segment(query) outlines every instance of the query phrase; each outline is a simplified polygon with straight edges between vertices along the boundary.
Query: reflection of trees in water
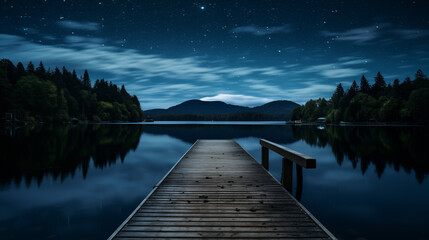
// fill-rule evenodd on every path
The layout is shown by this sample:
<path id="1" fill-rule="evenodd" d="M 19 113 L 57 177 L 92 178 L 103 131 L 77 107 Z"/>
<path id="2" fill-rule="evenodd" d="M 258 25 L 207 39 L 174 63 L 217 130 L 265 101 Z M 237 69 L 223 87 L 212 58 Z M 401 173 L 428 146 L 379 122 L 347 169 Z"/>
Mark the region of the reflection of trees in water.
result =
<path id="1" fill-rule="evenodd" d="M 34 178 L 39 186 L 46 175 L 51 175 L 55 180 L 59 178 L 63 180 L 69 175 L 73 177 L 77 171 L 81 170 L 84 178 L 86 177 L 91 157 L 95 167 L 102 168 L 108 165 L 113 164 L 120 158 L 122 162 L 128 152 L 137 148 L 143 129 L 142 125 L 83 125 L 73 126 L 68 125 L 64 126 L 55 126 L 27 127 L 19 129 L 14 136 L 10 136 L 0 135 L 1 152 L 0 157 L 0 186 L 7 186 L 14 182 L 18 185 L 23 179 L 29 187 Z"/>
<path id="2" fill-rule="evenodd" d="M 277 143 L 288 144 L 296 141 L 292 135 L 290 127 L 285 125 L 275 126 L 277 125 L 210 125 L 149 125 L 145 126 L 145 132 L 153 134 L 167 134 L 170 136 L 192 144 L 198 139 L 232 139 L 253 137 L 266 139 Z"/>
<path id="3" fill-rule="evenodd" d="M 380 178 L 383 173 L 387 164 L 391 165 L 398 172 L 402 167 L 408 174 L 413 170 L 419 183 L 423 182 L 425 176 L 429 171 L 429 161 L 427 161 L 427 155 L 425 150 L 428 142 L 427 138 L 429 132 L 429 128 L 421 127 L 357 127 L 349 126 L 345 127 L 333 126 L 327 126 L 324 130 L 320 130 L 313 126 L 296 126 L 292 128 L 293 134 L 296 139 L 302 139 L 309 144 L 313 146 L 325 147 L 330 145 L 339 165 L 341 165 L 345 155 L 350 160 L 354 168 L 360 163 L 360 167 L 363 174 L 366 172 L 370 163 L 374 164 L 377 173 Z"/>

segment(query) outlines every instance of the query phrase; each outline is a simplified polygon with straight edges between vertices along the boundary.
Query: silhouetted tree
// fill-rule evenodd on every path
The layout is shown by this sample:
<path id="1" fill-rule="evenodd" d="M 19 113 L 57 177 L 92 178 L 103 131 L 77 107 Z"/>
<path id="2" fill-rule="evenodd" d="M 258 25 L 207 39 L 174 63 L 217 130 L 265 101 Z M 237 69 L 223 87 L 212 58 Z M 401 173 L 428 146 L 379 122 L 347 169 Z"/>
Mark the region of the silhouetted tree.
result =
<path id="1" fill-rule="evenodd" d="M 371 88 L 367 80 L 364 75 L 362 75 L 360 83 L 360 91 L 363 93 L 369 94 L 369 93 L 371 89 Z"/>
<path id="2" fill-rule="evenodd" d="M 420 69 L 418 69 L 415 75 L 415 80 L 420 79 L 425 79 L 426 77 L 422 70 Z"/>
<path id="3" fill-rule="evenodd" d="M 87 69 L 85 69 L 83 79 L 83 85 L 88 88 L 91 88 L 91 83 Z"/>
<path id="4" fill-rule="evenodd" d="M 336 89 L 334 93 L 331 98 L 332 101 L 335 108 L 339 107 L 339 102 L 340 104 L 341 99 L 344 95 L 344 90 L 341 83 L 339 84 L 338 84 Z"/>
<path id="5" fill-rule="evenodd" d="M 20 62 L 18 62 L 16 69 L 16 76 L 17 74 L 16 78 L 17 77 L 14 81 L 13 84 L 23 76 L 26 74 L 26 71 L 23 64 Z"/>
<path id="6" fill-rule="evenodd" d="M 374 85 L 371 88 L 372 96 L 376 97 L 377 98 L 384 93 L 381 92 L 386 88 L 386 83 L 383 76 L 382 76 L 380 72 L 378 72 L 376 76 L 375 78 L 374 76 L 375 81 Z"/>
<path id="7" fill-rule="evenodd" d="M 46 71 L 42 62 L 41 60 L 40 63 L 38 67 L 37 67 L 35 72 L 38 77 L 40 78 L 44 78 Z"/>
<path id="8" fill-rule="evenodd" d="M 347 93 L 348 97 L 353 97 L 355 96 L 358 91 L 359 93 L 359 88 L 356 82 L 357 81 L 353 81 L 353 82 Z"/>
<path id="9" fill-rule="evenodd" d="M 27 66 L 27 72 L 30 74 L 34 73 L 35 69 L 34 68 L 34 64 L 30 61 Z"/>

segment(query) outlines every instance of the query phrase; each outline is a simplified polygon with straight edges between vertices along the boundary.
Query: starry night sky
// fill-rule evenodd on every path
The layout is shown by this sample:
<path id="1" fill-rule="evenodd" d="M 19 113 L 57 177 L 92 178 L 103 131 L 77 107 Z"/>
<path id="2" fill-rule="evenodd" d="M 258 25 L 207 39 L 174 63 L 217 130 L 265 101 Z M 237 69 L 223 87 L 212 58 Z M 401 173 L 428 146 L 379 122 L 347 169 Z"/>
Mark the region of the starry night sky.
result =
<path id="1" fill-rule="evenodd" d="M 266 0 L 218 1 L 160 1 L 114 1 L 29 0 L 25 1 L 1 0 L 0 39 L 0 58 L 8 58 L 16 64 L 19 60 L 26 65 L 30 60 L 37 66 L 41 60 L 47 68 L 66 66 L 68 70 L 76 69 L 78 75 L 83 75 L 84 69 L 88 69 L 92 81 L 103 78 L 119 85 L 124 84 L 129 92 L 138 96 L 144 110 L 158 107 L 165 108 L 190 99 L 220 100 L 234 104 L 254 106 L 273 100 L 288 99 L 302 104 L 311 98 L 330 97 L 339 82 L 348 88 L 354 79 L 358 84 L 363 73 L 372 84 L 376 72 L 381 72 L 389 84 L 397 77 L 402 82 L 407 75 L 413 78 L 417 68 L 429 74 L 429 0 L 403 1 L 352 0 L 348 1 L 270 1 Z"/>

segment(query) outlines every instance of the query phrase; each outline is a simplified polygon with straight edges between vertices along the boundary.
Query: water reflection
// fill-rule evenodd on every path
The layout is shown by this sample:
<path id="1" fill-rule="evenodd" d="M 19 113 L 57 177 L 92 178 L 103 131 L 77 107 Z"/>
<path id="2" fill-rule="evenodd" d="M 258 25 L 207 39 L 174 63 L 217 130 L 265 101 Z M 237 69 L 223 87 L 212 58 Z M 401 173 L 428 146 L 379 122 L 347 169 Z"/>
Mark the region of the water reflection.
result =
<path id="1" fill-rule="evenodd" d="M 303 204 L 336 235 L 343 239 L 414 239 L 426 237 L 429 209 L 427 203 L 429 198 L 428 181 L 423 181 L 428 172 L 425 154 L 427 144 L 428 128 L 382 127 L 337 127 L 327 126 L 324 130 L 311 126 L 292 127 L 287 126 L 163 125 L 81 125 L 77 126 L 44 126 L 9 129 L 0 135 L 0 239 L 106 239 L 133 210 L 191 145 L 197 139 L 211 139 L 215 138 L 234 139 L 259 161 L 261 156 L 260 137 L 317 158 L 317 169 L 304 170 L 302 185 L 298 176 L 295 189 L 297 198 L 302 195 Z M 281 155 L 270 154 L 270 172 L 279 179 L 281 174 Z M 419 183 L 411 176 L 409 172 L 415 172 Z"/>
<path id="2" fill-rule="evenodd" d="M 0 136 L 0 145 L 2 150 L 0 156 L 0 186 L 4 188 L 14 182 L 18 187 L 23 179 L 28 187 L 34 179 L 39 186 L 45 177 L 51 175 L 54 180 L 60 179 L 62 181 L 68 176 L 74 176 L 79 168 L 85 179 L 89 167 L 90 159 L 93 159 L 93 165 L 97 168 L 102 168 L 108 165 L 114 164 L 119 158 L 123 162 L 128 151 L 137 149 L 143 129 L 143 125 L 81 125 L 75 126 L 68 125 L 64 126 L 34 126 L 10 130 L 4 133 L 14 133 L 12 134 L 5 134 Z"/>
<path id="3" fill-rule="evenodd" d="M 338 164 L 341 165 L 346 157 L 352 164 L 355 169 L 360 163 L 360 170 L 364 175 L 370 164 L 374 164 L 378 177 L 382 177 L 387 165 L 393 166 L 396 171 L 402 169 L 408 173 L 414 172 L 419 183 L 422 183 L 429 172 L 429 164 L 426 149 L 428 141 L 429 132 L 429 128 L 421 127 L 350 127 L 326 126 L 324 130 L 319 129 L 315 126 L 292 126 L 293 137 L 298 140 L 303 140 L 309 145 L 323 148 L 330 146 Z"/>
<path id="4" fill-rule="evenodd" d="M 248 138 L 250 137 L 266 139 L 277 143 L 288 144 L 296 141 L 292 134 L 290 127 L 285 125 L 281 126 L 265 125 L 150 125 L 145 128 L 145 132 L 155 134 L 167 134 L 172 137 L 176 138 L 189 143 L 193 143 L 198 139 L 227 139 Z"/>

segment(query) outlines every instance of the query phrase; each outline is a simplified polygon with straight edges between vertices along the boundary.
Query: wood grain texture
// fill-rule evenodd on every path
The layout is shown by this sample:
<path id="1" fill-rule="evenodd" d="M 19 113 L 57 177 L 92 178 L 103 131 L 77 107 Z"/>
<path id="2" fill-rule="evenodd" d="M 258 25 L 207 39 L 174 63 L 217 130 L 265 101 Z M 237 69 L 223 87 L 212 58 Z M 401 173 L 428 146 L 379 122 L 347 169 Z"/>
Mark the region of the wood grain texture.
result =
<path id="1" fill-rule="evenodd" d="M 238 144 L 232 140 L 198 140 L 134 212 L 112 235 L 109 239 L 260 239 L 336 239 L 306 210 L 251 156 Z"/>

